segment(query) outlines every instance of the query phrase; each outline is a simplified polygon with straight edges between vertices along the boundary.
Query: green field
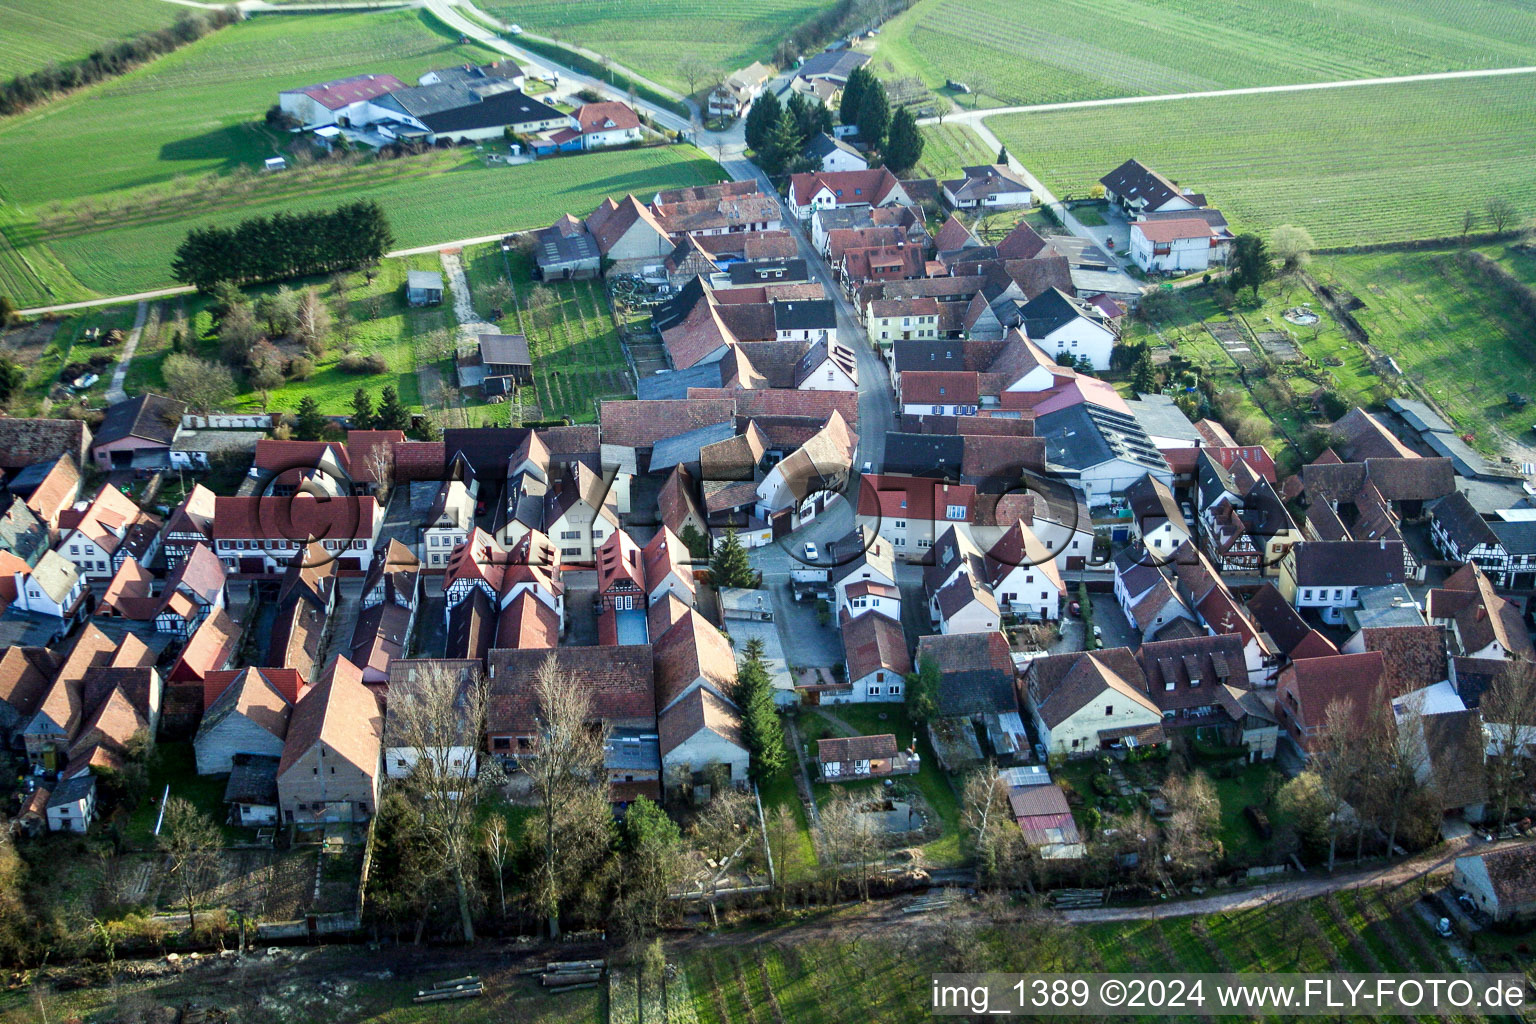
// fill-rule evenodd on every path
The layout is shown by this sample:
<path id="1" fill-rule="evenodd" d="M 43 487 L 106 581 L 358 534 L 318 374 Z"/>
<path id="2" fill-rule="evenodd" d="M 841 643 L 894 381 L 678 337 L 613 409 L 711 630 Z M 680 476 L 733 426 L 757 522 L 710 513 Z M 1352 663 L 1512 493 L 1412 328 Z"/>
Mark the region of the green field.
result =
<path id="1" fill-rule="evenodd" d="M 997 153 L 984 147 L 975 132 L 965 124 L 952 122 L 948 124 L 926 126 L 921 129 L 924 140 L 923 154 L 913 173 L 914 177 L 943 179 L 959 177 L 963 166 L 994 163 Z"/>
<path id="2" fill-rule="evenodd" d="M 0 124 L 0 291 L 24 307 L 170 285 L 169 259 L 189 225 L 233 222 L 252 214 L 323 207 L 356 197 L 370 197 L 385 205 L 402 248 L 545 225 L 565 211 L 584 215 L 604 197 L 717 179 L 719 168 L 693 148 L 678 147 L 593 154 L 516 167 L 488 166 L 480 155 L 458 150 L 393 161 L 314 165 L 267 177 L 249 171 L 285 141 L 258 123 L 280 89 L 370 70 L 390 72 L 409 82 L 429 67 L 490 58 L 487 50 L 459 45 L 416 11 L 253 18 L 136 71 Z M 110 159 L 61 159 L 63 153 L 112 155 Z"/>
<path id="3" fill-rule="evenodd" d="M 1535 64 L 1536 9 L 1521 3 L 1446 0 L 1280 0 L 1244 4 L 1207 0 L 1173 4 L 1152 0 L 924 0 L 883 27 L 876 51 L 877 61 L 899 75 L 919 75 L 931 88 L 940 89 L 948 78 L 966 82 L 982 95 L 953 98 L 963 105 L 1012 105 Z"/>
<path id="4" fill-rule="evenodd" d="M 1530 154 L 1536 151 L 1536 120 L 1531 117 L 1532 80 L 1525 75 L 1499 78 L 1360 87 L 1336 90 L 1207 99 L 993 117 L 987 123 L 1012 153 L 1055 193 L 1085 193 L 1104 174 L 1131 156 L 1208 197 L 1238 230 L 1265 230 L 1286 222 L 1306 226 L 1320 246 L 1460 235 L 1463 211 L 1481 211 L 1489 196 L 1506 195 L 1523 216 L 1536 212 L 1536 178 L 1529 173 Z"/>
<path id="5" fill-rule="evenodd" d="M 0 7 L 0 31 L 6 43 L 0 49 L 0 79 L 37 70 L 53 62 L 62 63 L 86 57 L 93 50 L 144 31 L 170 25 L 179 14 L 191 12 L 160 0 L 6 0 Z"/>
<path id="6" fill-rule="evenodd" d="M 1450 251 L 1333 256 L 1318 261 L 1313 273 L 1322 283 L 1346 289 L 1365 304 L 1353 314 L 1375 344 L 1394 359 L 1446 413 L 1458 430 L 1474 434 L 1474 445 L 1489 453 L 1498 450 L 1498 431 L 1527 440 L 1536 419 L 1536 408 L 1516 409 L 1505 400 L 1510 391 L 1536 398 L 1536 366 L 1531 345 L 1536 326 L 1502 297 L 1460 268 Z M 1487 252 L 1518 277 L 1536 274 L 1536 259 L 1527 253 L 1491 248 Z"/>
<path id="7" fill-rule="evenodd" d="M 777 44 L 798 24 L 809 19 L 831 5 L 824 0 L 760 0 L 745 4 L 708 4 L 698 0 L 653 0 L 639 7 L 616 0 L 583 0 L 574 3 L 557 0 L 503 0 L 481 4 L 488 13 L 530 31 L 598 52 L 656 82 L 687 93 L 689 84 L 677 71 L 684 57 L 696 57 L 705 64 L 733 72 L 755 61 L 768 62 Z"/>
<path id="8" fill-rule="evenodd" d="M 516 292 L 518 308 L 508 310 L 499 325 L 508 333 L 523 333 L 528 339 L 534 374 L 534 393 L 524 400 L 538 403 L 537 416 L 530 408 L 524 418 L 542 420 L 566 415 L 578 422 L 595 422 L 598 401 L 611 398 L 631 398 L 634 394 L 634 379 L 628 367 L 601 281 L 567 281 L 538 286 L 531 278 L 531 259 L 515 252 L 504 261 L 499 245 L 491 244 L 466 248 L 462 255 L 471 289 L 498 278 L 510 280 Z M 506 422 L 507 406 L 485 406 L 480 416 L 502 425 Z M 490 313 L 476 296 L 476 310 Z"/>

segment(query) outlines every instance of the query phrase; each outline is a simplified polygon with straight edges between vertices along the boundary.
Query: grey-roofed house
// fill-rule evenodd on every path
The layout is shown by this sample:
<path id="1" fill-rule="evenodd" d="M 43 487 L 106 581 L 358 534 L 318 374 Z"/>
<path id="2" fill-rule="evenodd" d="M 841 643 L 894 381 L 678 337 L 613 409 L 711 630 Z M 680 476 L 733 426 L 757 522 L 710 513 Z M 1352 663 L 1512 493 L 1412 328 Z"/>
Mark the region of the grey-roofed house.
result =
<path id="1" fill-rule="evenodd" d="M 1028 206 L 1032 204 L 1032 192 L 1028 184 L 1006 164 L 962 166 L 962 177 L 941 182 L 944 198 L 953 209 L 972 209 L 986 207 L 1005 207 Z"/>
<path id="2" fill-rule="evenodd" d="M 1047 463 L 1074 472 L 1090 506 L 1104 506 L 1138 479 L 1149 474 L 1167 486 L 1172 486 L 1173 474 L 1164 457 L 1134 417 L 1093 403 L 1083 402 L 1038 418 L 1035 423 L 1035 434 L 1045 439 Z"/>
<path id="3" fill-rule="evenodd" d="M 20 497 L 13 497 L 10 507 L 0 517 L 0 550 L 22 560 L 29 566 L 36 566 L 44 554 L 49 550 L 50 538 L 47 526 L 26 504 Z"/>
<path id="4" fill-rule="evenodd" d="M 805 156 L 815 163 L 819 163 L 820 170 L 831 171 L 868 170 L 868 159 L 856 149 L 843 140 L 821 133 L 810 139 L 805 148 Z"/>
<path id="5" fill-rule="evenodd" d="M 441 81 L 434 84 L 398 89 L 374 101 L 375 108 L 395 114 L 400 122 L 427 133 L 428 141 L 449 140 L 459 141 L 502 137 L 509 128 L 515 134 L 524 135 L 570 126 L 570 116 L 516 89 L 487 90 L 474 88 L 464 81 Z"/>
<path id="6" fill-rule="evenodd" d="M 1198 447 L 1202 440 L 1202 436 L 1194 424 L 1171 397 L 1154 393 L 1140 396 L 1139 400 L 1127 402 L 1131 411 L 1148 435 L 1162 447 Z"/>
<path id="7" fill-rule="evenodd" d="M 700 428 L 657 441 L 652 450 L 647 472 L 655 474 L 669 472 L 678 465 L 686 466 L 692 471 L 698 471 L 701 448 L 736 436 L 735 422 L 725 422 Z"/>
<path id="8" fill-rule="evenodd" d="M 485 373 L 480 386 L 488 396 L 509 393 L 514 387 L 530 384 L 532 380 L 531 358 L 527 338 L 520 334 L 479 334 L 478 339 L 478 354 Z"/>
<path id="9" fill-rule="evenodd" d="M 1117 330 L 1100 309 L 1053 286 L 1045 289 L 1017 309 L 1017 315 L 1028 337 L 1048 354 L 1064 353 L 1075 358 L 1087 358 L 1096 369 L 1108 369 L 1111 353 L 1119 339 Z"/>
<path id="10" fill-rule="evenodd" d="M 870 55 L 851 50 L 828 50 L 814 55 L 804 60 L 796 70 L 795 74 L 797 78 L 808 80 L 825 79 L 840 85 L 845 84 L 852 71 L 870 61 Z"/>
<path id="11" fill-rule="evenodd" d="M 409 270 L 407 274 L 406 293 L 408 303 L 413 306 L 437 305 L 441 303 L 443 298 L 443 280 L 441 274 L 433 271 Z"/>
<path id="12" fill-rule="evenodd" d="M 534 238 L 534 253 L 538 276 L 545 281 L 589 278 L 597 275 L 601 265 L 601 256 L 596 242 L 584 222 L 566 214 L 552 225 L 536 232 Z"/>
<path id="13" fill-rule="evenodd" d="M 836 309 L 831 299 L 813 299 L 809 300 L 780 300 L 773 303 L 774 327 L 779 341 L 803 340 L 816 340 L 829 334 L 835 336 L 837 329 Z"/>

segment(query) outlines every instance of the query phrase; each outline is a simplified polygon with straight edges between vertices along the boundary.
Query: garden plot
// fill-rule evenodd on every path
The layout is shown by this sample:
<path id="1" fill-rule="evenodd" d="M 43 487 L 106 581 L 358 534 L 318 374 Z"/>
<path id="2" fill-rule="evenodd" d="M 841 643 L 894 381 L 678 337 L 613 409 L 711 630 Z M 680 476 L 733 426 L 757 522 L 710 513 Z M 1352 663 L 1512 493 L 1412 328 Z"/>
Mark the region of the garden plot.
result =
<path id="1" fill-rule="evenodd" d="M 1263 360 L 1253 350 L 1250 344 L 1236 325 L 1229 322 L 1208 322 L 1204 324 L 1206 330 L 1217 340 L 1224 352 L 1243 369 L 1249 369 L 1262 365 Z"/>
<path id="2" fill-rule="evenodd" d="M 1256 332 L 1256 337 L 1262 350 L 1271 360 L 1287 363 L 1304 363 L 1305 358 L 1292 336 L 1288 332 L 1271 330 Z"/>

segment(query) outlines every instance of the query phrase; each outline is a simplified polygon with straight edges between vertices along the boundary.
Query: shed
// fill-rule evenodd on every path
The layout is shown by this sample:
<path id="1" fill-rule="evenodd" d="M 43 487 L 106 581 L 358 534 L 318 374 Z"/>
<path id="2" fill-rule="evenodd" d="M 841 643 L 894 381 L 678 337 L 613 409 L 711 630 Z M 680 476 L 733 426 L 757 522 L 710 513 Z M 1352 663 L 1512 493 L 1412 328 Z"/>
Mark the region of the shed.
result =
<path id="1" fill-rule="evenodd" d="M 412 306 L 420 306 L 441 304 L 443 297 L 443 283 L 442 276 L 439 272 L 411 270 L 407 274 L 406 290 L 408 303 Z"/>
<path id="2" fill-rule="evenodd" d="M 513 385 L 526 385 L 532 382 L 531 358 L 527 338 L 520 334 L 479 334 L 478 343 L 481 364 L 484 368 L 484 378 L 482 384 L 488 394 L 501 394 L 511 390 Z"/>
<path id="3" fill-rule="evenodd" d="M 264 161 L 264 171 L 271 172 L 286 170 L 288 166 L 286 159 L 280 156 L 268 158 Z"/>

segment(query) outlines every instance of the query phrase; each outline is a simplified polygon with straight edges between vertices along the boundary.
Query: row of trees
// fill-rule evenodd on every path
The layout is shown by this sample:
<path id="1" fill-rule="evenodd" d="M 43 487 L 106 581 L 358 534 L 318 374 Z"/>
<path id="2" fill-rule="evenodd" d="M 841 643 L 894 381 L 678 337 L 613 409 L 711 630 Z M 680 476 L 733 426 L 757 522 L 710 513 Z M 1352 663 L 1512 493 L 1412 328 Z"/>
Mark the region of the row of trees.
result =
<path id="1" fill-rule="evenodd" d="M 94 51 L 83 59 L 63 64 L 50 64 L 36 71 L 17 75 L 0 85 L 0 116 L 12 115 L 60 94 L 84 87 L 125 73 L 140 65 L 204 37 L 213 31 L 242 19 L 239 11 L 232 6 L 206 13 L 184 13 L 169 27 L 145 32 L 132 38 L 116 42 Z"/>
<path id="2" fill-rule="evenodd" d="M 214 226 L 192 229 L 178 247 L 171 266 L 176 280 L 208 293 L 220 282 L 239 284 L 261 283 L 355 268 L 377 262 L 393 246 L 394 236 L 382 208 L 371 200 L 359 200 L 328 211 L 277 214 L 248 218 L 232 228 Z"/>
<path id="3" fill-rule="evenodd" d="M 805 147 L 811 139 L 833 130 L 831 112 L 815 98 L 797 92 L 783 105 L 771 91 L 764 91 L 753 103 L 746 117 L 744 127 L 745 141 L 765 170 L 770 174 L 791 173 L 812 169 L 811 163 L 804 155 Z"/>

